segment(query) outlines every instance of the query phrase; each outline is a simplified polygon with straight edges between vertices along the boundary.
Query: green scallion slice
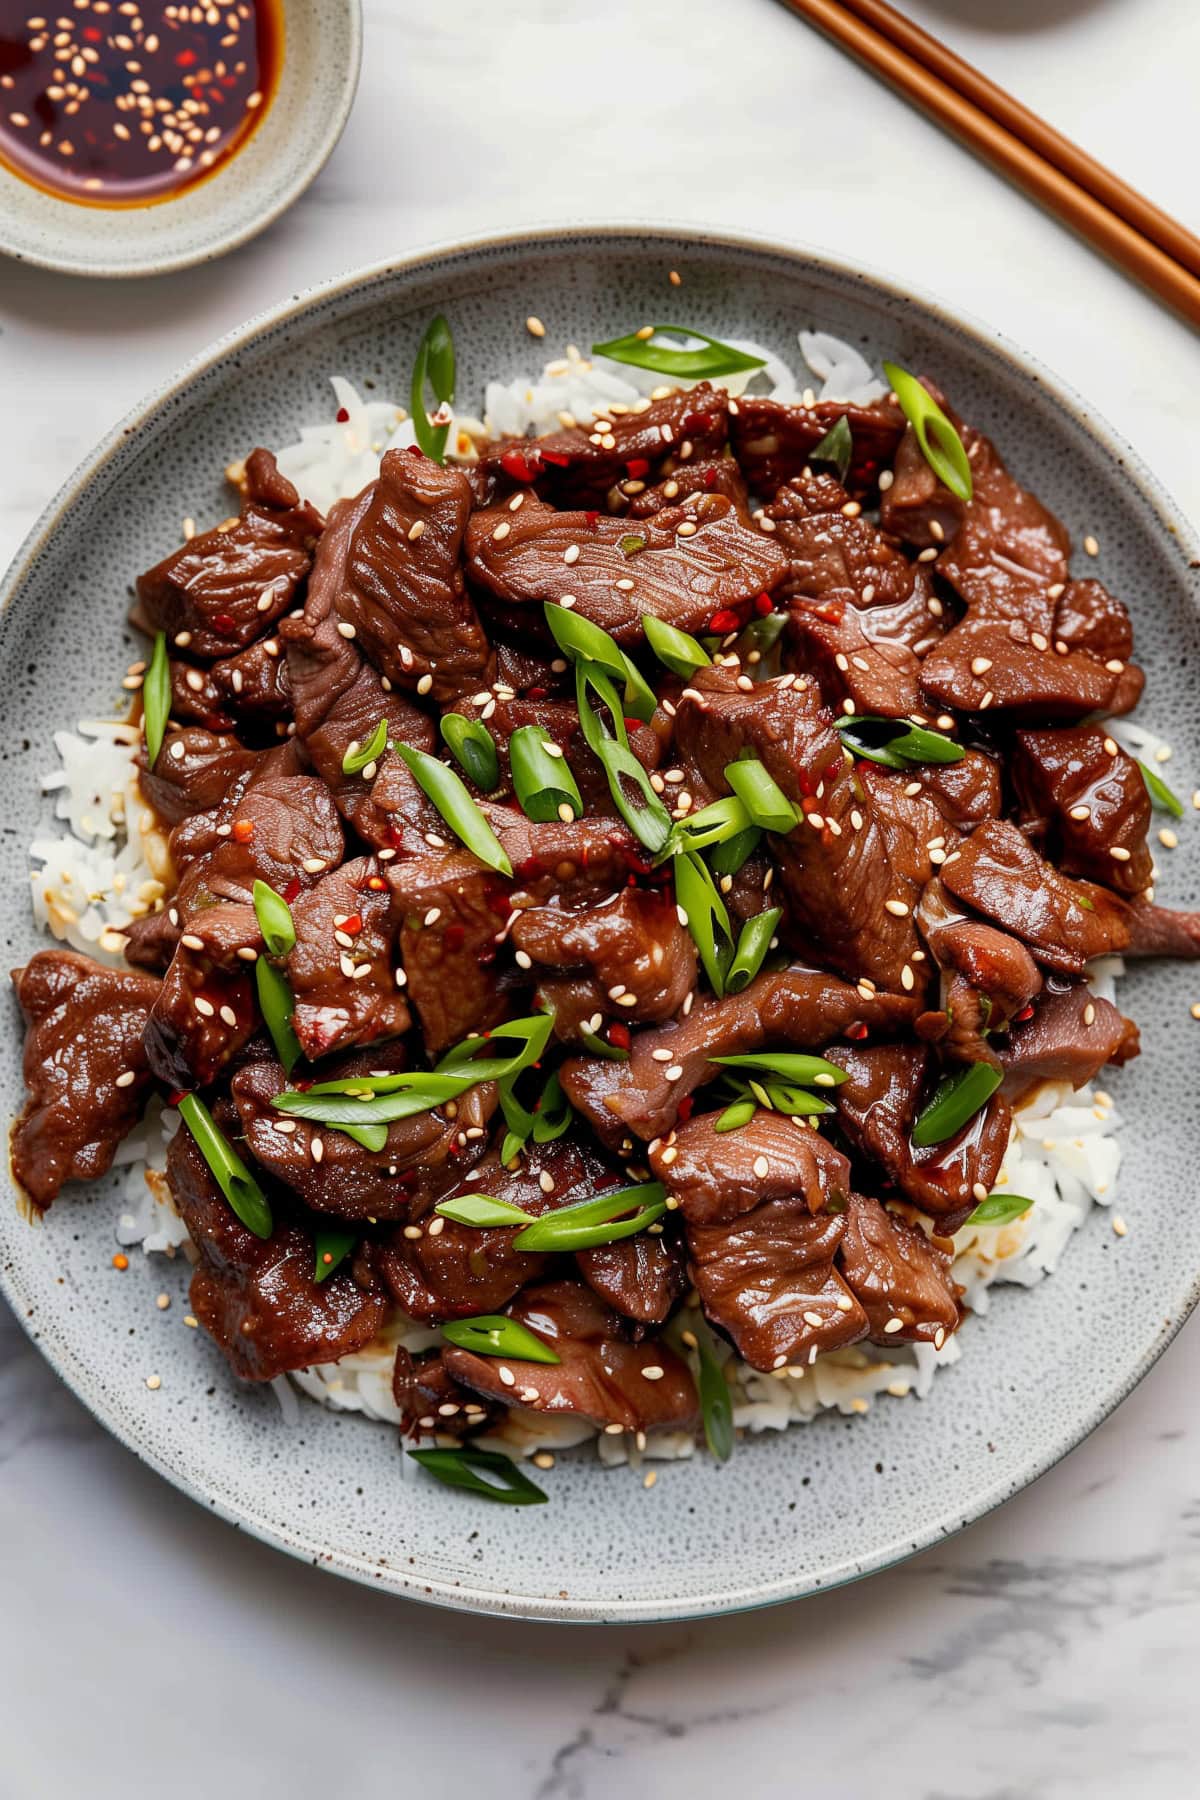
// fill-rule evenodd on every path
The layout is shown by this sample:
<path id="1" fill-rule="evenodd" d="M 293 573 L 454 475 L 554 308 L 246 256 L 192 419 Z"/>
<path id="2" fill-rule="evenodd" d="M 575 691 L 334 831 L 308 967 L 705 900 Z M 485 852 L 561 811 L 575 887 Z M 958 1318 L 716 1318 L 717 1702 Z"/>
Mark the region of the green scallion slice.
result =
<path id="1" fill-rule="evenodd" d="M 775 931 L 782 916 L 782 909 L 771 909 L 747 921 L 740 932 L 733 958 L 725 978 L 726 993 L 738 993 L 748 985 L 760 971 Z"/>
<path id="2" fill-rule="evenodd" d="M 743 805 L 752 823 L 761 829 L 779 834 L 789 833 L 799 822 L 796 808 L 760 761 L 751 757 L 727 764 L 723 773 Z"/>
<path id="3" fill-rule="evenodd" d="M 160 752 L 171 705 L 171 685 L 166 636 L 161 631 L 156 634 L 153 652 L 142 683 L 143 726 L 148 766 L 152 769 Z"/>
<path id="4" fill-rule="evenodd" d="M 315 1256 L 314 1279 L 318 1284 L 326 1279 L 348 1256 L 358 1240 L 358 1233 L 354 1231 L 334 1230 L 318 1230 L 315 1235 Z"/>
<path id="5" fill-rule="evenodd" d="M 740 1129 L 750 1123 L 758 1109 L 757 1104 L 753 1099 L 741 1099 L 733 1102 L 722 1112 L 716 1121 L 713 1128 L 717 1133 L 725 1133 Z"/>
<path id="6" fill-rule="evenodd" d="M 975 1208 L 964 1223 L 964 1227 L 977 1226 L 999 1227 L 1005 1225 L 1026 1214 L 1034 1205 L 1033 1200 L 1016 1194 L 993 1192 Z"/>
<path id="7" fill-rule="evenodd" d="M 456 363 L 453 339 L 445 317 L 439 314 L 431 321 L 421 340 L 413 367 L 410 395 L 410 407 L 415 436 L 420 449 L 439 465 L 443 463 L 449 425 L 434 426 L 426 410 L 425 389 L 427 380 L 439 405 L 453 403 L 456 377 Z"/>
<path id="8" fill-rule="evenodd" d="M 741 800 L 734 794 L 714 801 L 677 823 L 673 836 L 675 848 L 697 853 L 725 843 L 750 830 L 758 832 Z"/>
<path id="9" fill-rule="evenodd" d="M 527 817 L 538 823 L 562 819 L 567 823 L 583 814 L 584 807 L 578 786 L 564 755 L 555 747 L 555 755 L 546 747 L 554 743 L 549 732 L 542 726 L 525 725 L 512 732 L 509 744 L 510 769 L 517 800 Z"/>
<path id="10" fill-rule="evenodd" d="M 709 861 L 713 874 L 718 877 L 736 875 L 760 844 L 763 833 L 756 827 L 750 826 L 717 843 L 710 854 Z"/>
<path id="11" fill-rule="evenodd" d="M 468 719 L 459 713 L 447 712 L 440 721 L 441 735 L 461 768 L 482 791 L 490 792 L 498 786 L 500 774 L 498 754 L 494 740 L 481 719 Z"/>
<path id="12" fill-rule="evenodd" d="M 285 957 L 296 944 L 296 932 L 290 908 L 285 900 L 264 881 L 257 879 L 253 883 L 252 896 L 255 913 L 268 955 L 279 957 Z"/>
<path id="13" fill-rule="evenodd" d="M 738 350 L 693 328 L 667 324 L 656 324 L 620 338 L 592 345 L 592 354 L 683 380 L 692 380 L 763 368 L 765 359 Z M 655 339 L 664 335 L 685 339 L 700 339 L 702 348 L 674 347 L 657 343 Z"/>
<path id="14" fill-rule="evenodd" d="M 814 1085 L 829 1087 L 839 1085 L 847 1079 L 847 1072 L 836 1065 L 818 1056 L 800 1052 L 750 1052 L 717 1056 L 711 1059 L 721 1066 L 751 1069 L 803 1087 Z"/>
<path id="15" fill-rule="evenodd" d="M 686 916 L 689 931 L 697 947 L 704 970 L 715 993 L 720 997 L 725 993 L 725 977 L 734 952 L 728 911 L 709 871 L 699 856 L 689 852 L 682 852 L 672 859 L 676 902 Z"/>
<path id="16" fill-rule="evenodd" d="M 548 1344 L 520 1322 L 505 1315 L 492 1314 L 451 1321 L 441 1327 L 443 1338 L 451 1344 L 484 1356 L 506 1356 L 517 1360 L 557 1365 L 561 1360 Z"/>
<path id="17" fill-rule="evenodd" d="M 570 1125 L 573 1115 L 572 1107 L 563 1090 L 557 1072 L 547 1082 L 533 1115 L 532 1137 L 535 1143 L 542 1144 L 554 1141 L 565 1134 Z"/>
<path id="18" fill-rule="evenodd" d="M 608 1060 L 619 1061 L 627 1061 L 630 1057 L 630 1051 L 618 1045 L 612 1044 L 585 1025 L 580 1025 L 579 1030 L 580 1043 L 591 1053 Z"/>
<path id="19" fill-rule="evenodd" d="M 1166 811 L 1176 818 L 1182 818 L 1184 814 L 1184 805 L 1162 778 L 1142 760 L 1136 758 L 1148 795 L 1154 808 Z"/>
<path id="20" fill-rule="evenodd" d="M 285 1073 L 289 1075 L 303 1054 L 293 1027 L 294 998 L 288 976 L 263 956 L 259 956 L 255 966 L 256 987 L 260 1010 Z"/>
<path id="21" fill-rule="evenodd" d="M 970 503 L 973 496 L 973 483 L 970 462 L 958 432 L 942 409 L 916 377 L 896 364 L 884 361 L 883 370 L 901 408 L 913 429 L 925 459 L 944 486 L 964 503 Z"/>
<path id="22" fill-rule="evenodd" d="M 840 482 L 844 482 L 852 462 L 853 452 L 853 436 L 847 415 L 843 414 L 808 454 L 808 464 L 830 467 L 834 470 Z"/>
<path id="23" fill-rule="evenodd" d="M 952 1137 L 985 1106 L 1003 1080 L 1003 1071 L 983 1062 L 976 1062 L 943 1079 L 929 1102 L 916 1119 L 911 1132 L 911 1141 L 916 1148 L 926 1148 L 943 1142 Z"/>
<path id="24" fill-rule="evenodd" d="M 576 699 L 583 737 L 604 768 L 613 801 L 622 818 L 642 844 L 654 855 L 664 849 L 671 835 L 672 820 L 665 806 L 651 785 L 648 773 L 630 750 L 620 702 L 609 678 L 594 666 L 576 664 Z M 588 687 L 595 690 L 608 709 L 617 735 L 610 735 L 588 699 Z"/>
<path id="25" fill-rule="evenodd" d="M 464 1446 L 456 1448 L 410 1449 L 407 1454 L 444 1485 L 464 1490 L 495 1503 L 511 1505 L 545 1504 L 547 1496 L 510 1458 L 500 1453 Z"/>
<path id="26" fill-rule="evenodd" d="M 949 765 L 962 761 L 966 753 L 962 746 L 943 734 L 913 725 L 908 720 L 856 715 L 838 720 L 837 728 L 843 742 L 855 756 L 895 769 L 903 769 L 922 764 Z"/>
<path id="27" fill-rule="evenodd" d="M 533 1252 L 573 1252 L 608 1244 L 636 1234 L 661 1218 L 666 1210 L 666 1191 L 661 1183 L 647 1182 L 601 1195 L 594 1199 L 578 1203 L 539 1217 L 512 1240 L 514 1249 Z"/>
<path id="28" fill-rule="evenodd" d="M 728 1461 L 734 1449 L 735 1440 L 732 1396 L 721 1365 L 716 1356 L 712 1336 L 706 1324 L 697 1317 L 691 1329 L 696 1341 L 695 1353 L 697 1362 L 696 1385 L 700 1401 L 705 1439 L 711 1454 L 721 1462 Z"/>
<path id="29" fill-rule="evenodd" d="M 687 679 L 698 667 L 711 665 L 711 659 L 697 639 L 647 612 L 642 618 L 643 630 L 648 644 L 660 662 L 675 674 Z"/>
<path id="30" fill-rule="evenodd" d="M 646 723 L 653 718 L 658 699 L 636 665 L 620 648 L 609 634 L 579 613 L 547 601 L 544 605 L 544 615 L 555 642 L 567 657 L 576 664 L 591 665 L 622 685 L 624 707 L 622 713 Z"/>
<path id="31" fill-rule="evenodd" d="M 436 1213 L 457 1223 L 480 1228 L 497 1228 L 530 1223 L 529 1213 L 510 1203 L 482 1194 L 471 1193 L 441 1202 L 434 1209 Z"/>
<path id="32" fill-rule="evenodd" d="M 401 744 L 396 747 L 421 788 L 465 846 L 485 864 L 508 878 L 513 874 L 511 863 L 487 821 L 456 772 L 429 753 Z"/>
<path id="33" fill-rule="evenodd" d="M 215 1123 L 206 1105 L 196 1094 L 184 1094 L 178 1103 L 178 1110 L 222 1192 L 235 1214 L 254 1235 L 264 1240 L 270 1238 L 273 1228 L 272 1212 L 265 1194 Z"/>
<path id="34" fill-rule="evenodd" d="M 348 750 L 343 758 L 342 769 L 344 774 L 351 775 L 359 773 L 376 763 L 387 747 L 388 733 L 388 723 L 386 718 L 381 718 L 368 740 L 352 750 Z"/>

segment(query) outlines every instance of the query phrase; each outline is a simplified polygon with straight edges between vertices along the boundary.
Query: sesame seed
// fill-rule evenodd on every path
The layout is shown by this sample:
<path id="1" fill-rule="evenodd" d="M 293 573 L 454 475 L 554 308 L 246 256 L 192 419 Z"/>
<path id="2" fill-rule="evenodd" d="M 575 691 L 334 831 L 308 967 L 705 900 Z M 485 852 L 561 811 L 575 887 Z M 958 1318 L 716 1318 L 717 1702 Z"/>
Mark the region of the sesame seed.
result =
<path id="1" fill-rule="evenodd" d="M 898 1317 L 892 1317 L 886 1323 L 884 1329 L 886 1334 L 892 1335 L 903 1329 L 903 1320 Z"/>
<path id="2" fill-rule="evenodd" d="M 934 1339 L 934 1346 L 936 1350 L 940 1350 L 944 1345 L 945 1341 L 945 1332 L 944 1328 L 939 1326 Z"/>
<path id="3" fill-rule="evenodd" d="M 510 1387 L 515 1386 L 516 1379 L 511 1369 L 505 1365 L 499 1365 L 497 1371 L 499 1379 L 503 1384 Z"/>
<path id="4" fill-rule="evenodd" d="M 660 1161 L 664 1167 L 668 1167 L 677 1159 L 678 1153 L 676 1147 L 670 1146 L 661 1152 Z M 1200 1006 L 1192 1008 L 1194 1016 L 1200 1018 Z"/>
<path id="5" fill-rule="evenodd" d="M 349 640 L 355 638 L 356 632 L 354 625 L 346 621 L 339 621 L 337 625 L 337 630 L 340 635 Z"/>
<path id="6" fill-rule="evenodd" d="M 418 694 L 424 695 L 429 693 L 433 685 L 432 674 L 426 673 L 419 678 L 417 685 L 417 690 Z"/>
<path id="7" fill-rule="evenodd" d="M 321 872 L 327 867 L 326 859 L 312 857 L 304 860 L 301 866 L 305 872 L 313 874 Z"/>
<path id="8" fill-rule="evenodd" d="M 677 527 L 676 535 L 680 537 L 686 537 L 695 534 L 698 528 L 695 522 L 691 520 L 684 520 Z"/>
<path id="9" fill-rule="evenodd" d="M 216 1010 L 212 1003 L 202 996 L 197 996 L 194 1002 L 195 1010 L 204 1017 L 210 1017 L 214 1016 Z"/>
<path id="10" fill-rule="evenodd" d="M 929 547 L 920 552 L 916 560 L 920 563 L 927 563 L 936 559 L 938 553 L 935 548 Z"/>
<path id="11" fill-rule="evenodd" d="M 509 535 L 511 527 L 508 521 L 503 521 L 497 525 L 493 534 L 493 542 L 498 541 L 502 541 Z"/>
<path id="12" fill-rule="evenodd" d="M 1122 1238 L 1127 1235 L 1128 1227 L 1122 1216 L 1118 1215 L 1114 1215 L 1111 1222 L 1113 1231 L 1116 1236 Z"/>
<path id="13" fill-rule="evenodd" d="M 1127 848 L 1120 846 L 1113 846 L 1110 852 L 1113 859 L 1122 862 L 1126 862 L 1131 860 L 1131 853 Z"/>
<path id="14" fill-rule="evenodd" d="M 146 1388 L 152 1391 L 157 1391 L 161 1386 L 161 1377 L 156 1374 L 152 1374 L 145 1379 Z"/>
<path id="15" fill-rule="evenodd" d="M 237 1016 L 233 1008 L 224 1003 L 219 1010 L 219 1015 L 223 1022 L 231 1027 L 236 1027 L 238 1023 Z"/>
<path id="16" fill-rule="evenodd" d="M 764 1178 L 769 1174 L 770 1166 L 768 1158 L 764 1155 L 760 1155 L 755 1160 L 753 1164 L 753 1172 L 760 1179 Z"/>
<path id="17" fill-rule="evenodd" d="M 578 544 L 572 543 L 564 550 L 562 559 L 565 564 L 572 565 L 577 562 L 580 554 L 580 549 Z"/>
<path id="18" fill-rule="evenodd" d="M 905 902 L 895 899 L 889 899 L 884 902 L 886 911 L 897 917 L 907 917 L 910 909 Z"/>
<path id="19" fill-rule="evenodd" d="M 821 1314 L 811 1311 L 805 1311 L 803 1314 L 803 1319 L 810 1327 L 817 1328 L 821 1327 L 825 1322 Z"/>
<path id="20" fill-rule="evenodd" d="M 1103 749 L 1112 757 L 1116 757 L 1119 753 L 1119 747 L 1115 740 L 1110 736 L 1106 736 L 1103 741 Z"/>
<path id="21" fill-rule="evenodd" d="M 1085 1006 L 1083 1013 L 1083 1022 L 1086 1026 L 1090 1026 L 1094 1023 L 1096 1016 L 1096 1007 L 1090 1000 Z"/>
<path id="22" fill-rule="evenodd" d="M 116 1077 L 115 1084 L 119 1088 L 124 1088 L 132 1085 L 136 1079 L 136 1071 L 132 1070 L 126 1070 Z"/>
<path id="23" fill-rule="evenodd" d="M 650 1381 L 656 1381 L 663 1378 L 665 1371 L 661 1365 L 652 1365 L 644 1366 L 641 1372 L 644 1378 Z"/>
<path id="24" fill-rule="evenodd" d="M 1083 547 L 1087 555 L 1091 557 L 1096 557 L 1099 553 L 1099 546 L 1098 542 L 1094 536 L 1090 534 L 1084 538 Z"/>
<path id="25" fill-rule="evenodd" d="M 310 1154 L 313 1162 L 319 1164 L 322 1162 L 324 1155 L 324 1144 L 322 1139 L 318 1137 L 314 1137 L 311 1142 L 310 1147 Z"/>
<path id="26" fill-rule="evenodd" d="M 532 337 L 539 339 L 544 338 L 546 334 L 546 329 L 542 321 L 536 315 L 530 315 L 525 322 L 525 328 Z"/>
<path id="27" fill-rule="evenodd" d="M 441 909 L 433 907 L 428 910 L 424 916 L 423 923 L 427 928 L 437 923 L 441 916 Z"/>
<path id="28" fill-rule="evenodd" d="M 901 973 L 901 985 L 907 991 L 912 991 L 915 985 L 915 977 L 912 969 L 910 965 L 906 963 L 902 968 Z"/>
<path id="29" fill-rule="evenodd" d="M 653 1488 L 657 1482 L 658 1476 L 657 1472 L 653 1470 L 648 1470 L 644 1476 L 642 1485 L 644 1489 L 649 1490 Z"/>
<path id="30" fill-rule="evenodd" d="M 1174 830 L 1163 827 L 1158 834 L 1159 840 L 1167 849 L 1175 849 L 1178 845 L 1178 837 Z"/>
<path id="31" fill-rule="evenodd" d="M 991 659 L 980 656 L 973 659 L 971 663 L 971 670 L 974 675 L 981 676 L 985 674 L 993 665 Z"/>

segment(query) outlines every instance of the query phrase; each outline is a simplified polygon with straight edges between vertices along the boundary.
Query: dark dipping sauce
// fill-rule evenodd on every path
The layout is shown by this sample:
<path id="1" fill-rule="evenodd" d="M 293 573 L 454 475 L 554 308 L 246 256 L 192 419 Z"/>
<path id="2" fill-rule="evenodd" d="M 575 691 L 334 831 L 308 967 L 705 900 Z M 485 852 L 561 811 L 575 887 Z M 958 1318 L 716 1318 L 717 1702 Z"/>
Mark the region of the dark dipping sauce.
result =
<path id="1" fill-rule="evenodd" d="M 219 169 L 246 143 L 270 104 L 283 60 L 284 30 L 280 0 L 237 0 L 224 4 L 153 4 L 145 0 L 68 0 L 43 9 L 36 0 L 0 0 L 0 163 L 51 194 L 88 205 L 145 205 L 171 198 Z"/>

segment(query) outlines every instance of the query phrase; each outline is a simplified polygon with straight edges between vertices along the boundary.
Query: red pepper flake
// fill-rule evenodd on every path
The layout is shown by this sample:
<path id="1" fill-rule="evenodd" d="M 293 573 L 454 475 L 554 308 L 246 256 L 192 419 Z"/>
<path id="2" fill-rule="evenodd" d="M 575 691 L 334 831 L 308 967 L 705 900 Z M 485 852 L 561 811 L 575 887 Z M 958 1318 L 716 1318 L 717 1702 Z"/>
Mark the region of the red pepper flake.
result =
<path id="1" fill-rule="evenodd" d="M 634 458 L 627 461 L 625 467 L 630 478 L 640 479 L 649 473 L 650 467 L 649 461 L 644 458 Z"/>
<path id="2" fill-rule="evenodd" d="M 336 421 L 341 424 L 348 423 L 350 416 L 348 410 L 344 407 L 339 407 L 336 416 Z"/>
<path id="3" fill-rule="evenodd" d="M 168 1094 L 168 1104 L 173 1107 L 177 1107 L 181 1101 L 185 1096 L 185 1090 L 176 1090 Z"/>
<path id="4" fill-rule="evenodd" d="M 349 935 L 354 936 L 360 933 L 363 928 L 363 921 L 360 913 L 355 913 L 344 917 L 340 928 Z"/>
<path id="5" fill-rule="evenodd" d="M 129 1265 L 129 1259 L 125 1254 L 118 1252 L 113 1255 L 111 1260 L 113 1268 L 122 1272 L 128 1269 Z"/>
<path id="6" fill-rule="evenodd" d="M 599 520 L 599 511 L 589 510 L 585 512 L 585 521 L 588 529 L 595 529 Z"/>
<path id="7" fill-rule="evenodd" d="M 254 833 L 254 820 L 249 818 L 239 818 L 234 821 L 232 827 L 232 835 L 235 841 L 242 844 L 247 844 L 252 840 Z"/>
<path id="8" fill-rule="evenodd" d="M 565 468 L 569 467 L 572 459 L 568 454 L 551 452 L 544 449 L 541 453 L 544 461 L 556 467 Z"/>
<path id="9" fill-rule="evenodd" d="M 624 722 L 627 732 L 636 732 L 642 722 L 632 718 L 626 717 Z"/>
<path id="10" fill-rule="evenodd" d="M 694 1109 L 694 1096 L 686 1095 L 678 1103 L 677 1116 L 679 1123 L 686 1123 L 690 1118 Z"/>
<path id="11" fill-rule="evenodd" d="M 222 612 L 213 616 L 211 623 L 213 630 L 223 636 L 233 635 L 237 630 L 236 621 L 232 615 L 226 612 Z"/>
<path id="12" fill-rule="evenodd" d="M 178 67 L 184 68 L 188 68 L 194 65 L 197 60 L 196 53 L 192 50 L 186 49 L 179 52 L 175 58 L 175 62 Z"/>
<path id="13" fill-rule="evenodd" d="M 534 448 L 524 451 L 515 448 L 511 448 L 502 453 L 500 460 L 501 467 L 513 480 L 524 483 L 532 483 L 541 469 L 542 458 L 541 452 Z"/>
<path id="14" fill-rule="evenodd" d="M 424 456 L 424 452 L 419 445 L 414 444 L 407 447 L 409 454 L 419 458 Z"/>
<path id="15" fill-rule="evenodd" d="M 757 596 L 754 603 L 755 609 L 760 616 L 766 616 L 774 610 L 773 602 L 768 592 L 762 591 Z"/>
<path id="16" fill-rule="evenodd" d="M 717 470 L 713 467 L 709 467 L 704 471 L 703 482 L 706 490 L 711 490 L 715 488 L 717 484 Z"/>
<path id="17" fill-rule="evenodd" d="M 367 886 L 371 891 L 378 892 L 386 891 L 387 887 L 387 881 L 381 876 L 377 875 L 373 875 L 368 879 Z"/>
<path id="18" fill-rule="evenodd" d="M 619 1022 L 614 1022 L 608 1026 L 606 1034 L 609 1043 L 615 1047 L 626 1050 L 630 1048 L 631 1040 L 631 1035 L 627 1026 Z"/>
<path id="19" fill-rule="evenodd" d="M 701 433 L 709 431 L 712 427 L 714 422 L 712 413 L 704 412 L 696 412 L 685 415 L 682 421 L 682 429 L 686 432 Z"/>
<path id="20" fill-rule="evenodd" d="M 1035 1009 L 1033 1003 L 1028 1003 L 1023 1009 L 1014 1015 L 1014 1022 L 1024 1022 L 1031 1018 L 1034 1014 Z"/>
<path id="21" fill-rule="evenodd" d="M 545 686 L 538 685 L 530 687 L 526 691 L 526 698 L 533 701 L 539 701 L 545 699 L 548 695 L 549 691 Z"/>
<path id="22" fill-rule="evenodd" d="M 302 890 L 299 878 L 294 876 L 288 883 L 283 892 L 282 898 L 289 904 L 297 898 Z"/>
<path id="23" fill-rule="evenodd" d="M 714 633 L 723 634 L 740 627 L 741 622 L 737 612 L 728 608 L 717 609 L 710 619 L 708 629 Z"/>
<path id="24" fill-rule="evenodd" d="M 862 1022 L 857 1022 L 847 1027 L 845 1033 L 846 1037 L 855 1041 L 860 1041 L 868 1037 L 868 1026 Z"/>
<path id="25" fill-rule="evenodd" d="M 102 41 L 103 34 L 96 26 L 87 26 L 83 28 L 82 37 L 87 41 L 91 43 L 97 43 Z"/>

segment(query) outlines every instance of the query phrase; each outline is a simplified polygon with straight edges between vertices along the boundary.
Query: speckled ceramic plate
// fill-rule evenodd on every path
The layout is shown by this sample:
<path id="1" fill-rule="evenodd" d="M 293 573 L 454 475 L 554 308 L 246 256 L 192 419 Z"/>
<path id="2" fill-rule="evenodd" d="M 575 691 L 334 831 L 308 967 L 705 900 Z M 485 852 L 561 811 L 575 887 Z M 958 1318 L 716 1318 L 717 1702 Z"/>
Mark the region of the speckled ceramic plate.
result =
<path id="1" fill-rule="evenodd" d="M 285 32 L 284 59 L 277 91 L 262 121 L 242 149 L 210 177 L 168 201 L 138 208 L 105 208 L 81 205 L 41 191 L 0 165 L 0 251 L 24 261 L 75 275 L 115 278 L 163 274 L 217 258 L 256 235 L 285 211 L 317 175 L 338 141 L 352 106 L 358 80 L 362 43 L 361 0 L 282 0 Z"/>
<path id="2" fill-rule="evenodd" d="M 999 1290 L 988 1318 L 964 1326 L 964 1361 L 938 1378 L 928 1401 L 881 1399 L 866 1418 L 833 1417 L 744 1443 L 726 1468 L 704 1458 L 664 1467 L 652 1493 L 631 1470 L 604 1471 L 588 1453 L 564 1457 L 548 1478 L 549 1508 L 490 1508 L 437 1486 L 403 1458 L 393 1430 L 305 1405 L 299 1427 L 285 1428 L 274 1394 L 236 1387 L 215 1347 L 182 1324 L 186 1270 L 136 1256 L 126 1275 L 113 1273 L 116 1181 L 63 1197 L 37 1229 L 24 1222 L 10 1197 L 0 1208 L 0 1274 L 14 1309 L 64 1379 L 121 1441 L 204 1505 L 288 1552 L 379 1587 L 449 1605 L 528 1617 L 643 1620 L 722 1612 L 806 1594 L 876 1570 L 962 1527 L 1027 1484 L 1095 1427 L 1147 1370 L 1197 1299 L 1200 1209 L 1193 1203 L 1200 1134 L 1187 1001 L 1200 989 L 1176 966 L 1137 969 L 1122 996 L 1143 1027 L 1144 1056 L 1110 1081 L 1127 1122 L 1121 1204 L 1130 1234 L 1118 1241 L 1101 1212 L 1076 1236 L 1057 1275 L 1033 1291 Z M 1194 785 L 1200 642 L 1193 535 L 1152 478 L 1092 412 L 991 330 L 965 323 L 877 278 L 817 256 L 728 235 L 624 228 L 544 231 L 426 253 L 341 280 L 252 323 L 214 347 L 116 429 L 69 483 L 32 533 L 4 587 L 0 666 L 8 722 L 2 867 L 9 896 L 4 950 L 14 964 L 37 943 L 22 902 L 26 845 L 46 814 L 37 791 L 55 727 L 114 707 L 133 642 L 124 621 L 129 580 L 177 540 L 182 516 L 215 519 L 226 510 L 220 470 L 254 443 L 290 440 L 302 422 L 327 415 L 331 370 L 401 393 L 421 330 L 432 312 L 445 310 L 457 336 L 461 397 L 534 366 L 539 352 L 522 327 L 531 312 L 546 321 L 548 346 L 612 335 L 666 311 L 722 336 L 752 336 L 796 360 L 796 328 L 811 323 L 933 373 L 1071 527 L 1076 542 L 1092 531 L 1102 546 L 1097 570 L 1132 606 L 1152 717 Z M 1166 898 L 1195 904 L 1200 830 L 1186 828 L 1163 885 Z M 0 1047 L 0 1090 L 7 1111 L 20 1104 L 20 1033 L 14 1005 Z M 165 1286 L 176 1302 L 160 1313 L 153 1298 Z"/>

